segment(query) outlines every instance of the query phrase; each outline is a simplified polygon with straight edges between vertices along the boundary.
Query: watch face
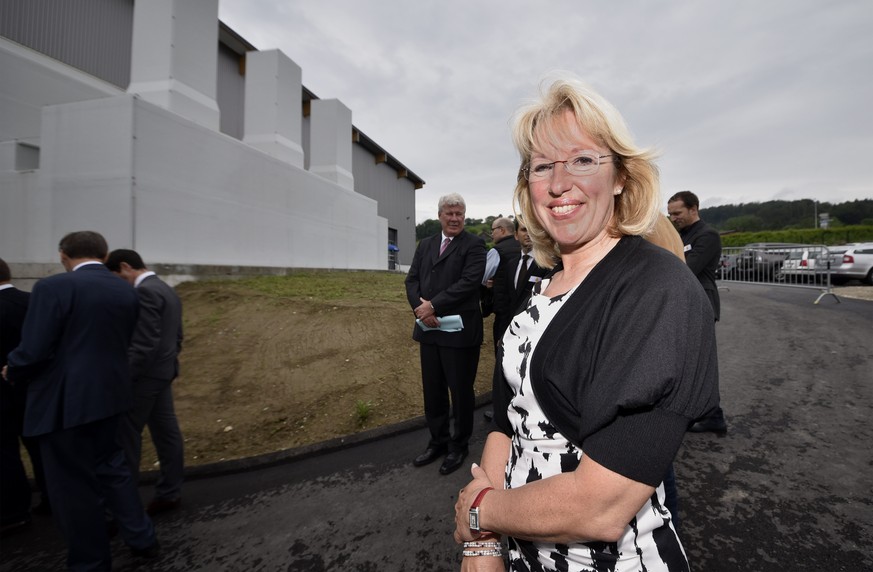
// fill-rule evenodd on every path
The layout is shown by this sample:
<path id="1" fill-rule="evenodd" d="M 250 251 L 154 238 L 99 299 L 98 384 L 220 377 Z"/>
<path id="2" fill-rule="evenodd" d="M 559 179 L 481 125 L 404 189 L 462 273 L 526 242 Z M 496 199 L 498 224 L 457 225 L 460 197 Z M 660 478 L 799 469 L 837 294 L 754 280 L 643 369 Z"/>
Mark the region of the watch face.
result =
<path id="1" fill-rule="evenodd" d="M 471 509 L 469 513 L 469 528 L 474 531 L 479 531 L 479 518 L 478 509 Z"/>

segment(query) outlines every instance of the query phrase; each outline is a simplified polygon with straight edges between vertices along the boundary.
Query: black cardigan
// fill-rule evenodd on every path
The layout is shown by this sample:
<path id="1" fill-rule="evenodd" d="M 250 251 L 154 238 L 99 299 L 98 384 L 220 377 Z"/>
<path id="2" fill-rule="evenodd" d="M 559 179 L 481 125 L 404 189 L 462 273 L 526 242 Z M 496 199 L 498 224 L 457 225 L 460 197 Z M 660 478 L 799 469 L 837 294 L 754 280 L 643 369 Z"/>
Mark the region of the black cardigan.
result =
<path id="1" fill-rule="evenodd" d="M 690 423 L 718 404 L 717 352 L 712 307 L 695 275 L 674 255 L 637 237 L 624 237 L 588 275 L 547 327 L 531 358 L 530 377 L 534 394 L 548 419 L 563 435 L 596 462 L 635 481 L 657 486 L 663 479 Z M 501 432 L 513 436 L 506 409 L 513 395 L 499 364 L 495 371 L 494 396 L 495 423 Z"/>

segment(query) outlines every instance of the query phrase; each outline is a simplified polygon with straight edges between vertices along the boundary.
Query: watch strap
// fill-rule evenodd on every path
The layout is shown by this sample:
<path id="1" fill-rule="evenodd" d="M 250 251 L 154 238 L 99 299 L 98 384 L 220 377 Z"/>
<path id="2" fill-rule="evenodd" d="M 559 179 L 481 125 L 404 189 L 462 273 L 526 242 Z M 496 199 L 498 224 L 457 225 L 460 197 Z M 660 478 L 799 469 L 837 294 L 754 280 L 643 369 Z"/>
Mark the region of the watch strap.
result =
<path id="1" fill-rule="evenodd" d="M 492 486 L 484 488 L 478 493 L 470 507 L 472 509 L 478 508 L 486 493 L 492 490 L 494 490 Z"/>
<path id="2" fill-rule="evenodd" d="M 472 504 L 469 510 L 469 527 L 472 533 L 481 533 L 481 529 L 480 525 L 479 516 L 480 511 L 479 506 L 486 493 L 493 489 L 493 487 L 487 487 L 479 491 Z"/>

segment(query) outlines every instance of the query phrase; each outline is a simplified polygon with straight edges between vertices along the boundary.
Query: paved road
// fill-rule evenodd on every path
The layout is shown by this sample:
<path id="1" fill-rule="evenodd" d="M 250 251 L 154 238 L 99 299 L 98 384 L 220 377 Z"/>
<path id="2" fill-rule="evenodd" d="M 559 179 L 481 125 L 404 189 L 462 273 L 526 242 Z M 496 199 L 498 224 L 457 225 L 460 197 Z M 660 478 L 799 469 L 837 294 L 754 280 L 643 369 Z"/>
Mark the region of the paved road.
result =
<path id="1" fill-rule="evenodd" d="M 734 283 L 722 293 L 723 321 L 718 324 L 723 403 L 731 430 L 727 436 L 688 434 L 676 463 L 682 502 L 683 540 L 694 570 L 712 572 L 744 570 L 756 572 L 873 570 L 873 330 L 873 302 L 827 297 L 815 306 L 817 291 Z M 115 570 L 142 571 L 437 571 L 458 569 L 458 550 L 450 538 L 454 494 L 467 480 L 463 470 L 447 477 L 439 476 L 436 465 L 417 469 L 408 462 L 427 443 L 424 429 L 418 428 L 365 444 L 238 473 L 191 480 L 186 485 L 183 509 L 156 519 L 164 552 L 158 561 L 146 563 L 132 561 L 119 540 L 114 541 Z M 30 532 L 3 540 L 0 550 L 1 572 L 62 570 L 64 551 L 49 520 L 38 518 Z M 471 459 L 478 457 L 487 428 L 479 412 Z"/>

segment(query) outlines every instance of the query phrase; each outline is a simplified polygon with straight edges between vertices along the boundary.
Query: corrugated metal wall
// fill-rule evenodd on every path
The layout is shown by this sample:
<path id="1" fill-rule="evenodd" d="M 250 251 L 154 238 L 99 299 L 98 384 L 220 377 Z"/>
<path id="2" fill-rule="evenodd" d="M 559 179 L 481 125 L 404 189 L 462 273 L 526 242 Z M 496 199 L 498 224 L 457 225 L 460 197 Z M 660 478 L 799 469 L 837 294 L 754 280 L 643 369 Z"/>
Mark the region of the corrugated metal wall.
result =
<path id="1" fill-rule="evenodd" d="M 131 52 L 134 0 L 1 0 L 0 5 L 0 35 L 33 49 L 113 84 L 123 89 L 127 89 L 130 79 Z"/>

